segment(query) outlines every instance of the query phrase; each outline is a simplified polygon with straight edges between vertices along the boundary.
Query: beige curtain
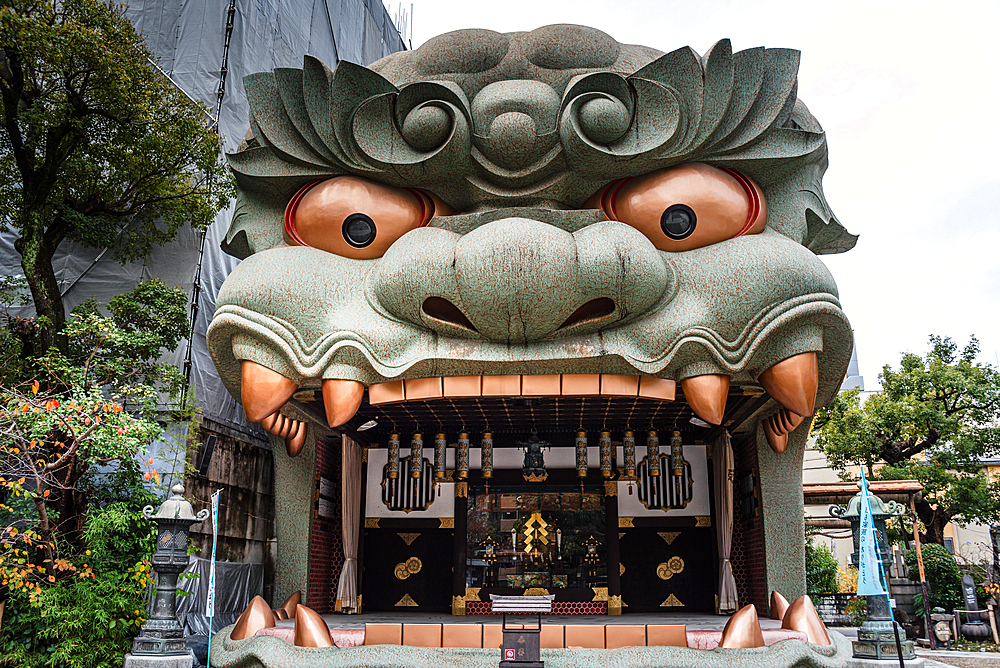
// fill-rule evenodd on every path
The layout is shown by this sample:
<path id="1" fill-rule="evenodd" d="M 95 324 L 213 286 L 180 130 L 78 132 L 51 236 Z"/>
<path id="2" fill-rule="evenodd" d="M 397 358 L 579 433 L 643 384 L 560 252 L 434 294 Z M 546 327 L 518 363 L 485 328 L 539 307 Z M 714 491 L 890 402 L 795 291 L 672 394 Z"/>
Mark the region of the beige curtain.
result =
<path id="1" fill-rule="evenodd" d="M 342 509 L 341 514 L 343 541 L 345 560 L 340 576 L 337 597 L 343 613 L 358 613 L 357 590 L 357 560 L 359 536 L 361 497 L 361 476 L 362 450 L 360 445 L 344 434 L 342 440 Z"/>
<path id="2" fill-rule="evenodd" d="M 714 492 L 717 517 L 717 537 L 720 562 L 719 613 L 736 611 L 737 603 L 737 592 L 730 562 L 734 508 L 734 483 L 733 479 L 734 457 L 729 434 L 726 430 L 713 444 Z"/>

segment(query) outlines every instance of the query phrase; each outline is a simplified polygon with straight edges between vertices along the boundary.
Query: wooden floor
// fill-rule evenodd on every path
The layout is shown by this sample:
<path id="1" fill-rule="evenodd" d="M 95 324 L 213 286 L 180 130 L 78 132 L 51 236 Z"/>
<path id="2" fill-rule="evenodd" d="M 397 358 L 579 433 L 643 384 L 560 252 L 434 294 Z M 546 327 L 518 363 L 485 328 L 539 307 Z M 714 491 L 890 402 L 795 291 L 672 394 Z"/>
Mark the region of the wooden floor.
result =
<path id="1" fill-rule="evenodd" d="M 730 617 L 705 614 L 670 613 L 661 615 L 651 614 L 640 614 L 615 616 L 599 615 L 543 615 L 543 624 L 578 625 L 590 625 L 601 626 L 618 624 L 633 625 L 674 624 L 684 624 L 688 630 L 722 630 Z M 385 613 L 365 613 L 352 615 L 338 614 L 327 614 L 322 616 L 330 629 L 363 629 L 365 623 L 399 623 L 500 624 L 503 617 L 496 615 L 453 616 L 446 614 L 434 614 L 410 612 L 387 612 Z M 777 629 L 782 625 L 779 621 L 761 618 L 760 622 L 763 629 Z M 293 620 L 278 621 L 277 626 L 294 626 Z"/>

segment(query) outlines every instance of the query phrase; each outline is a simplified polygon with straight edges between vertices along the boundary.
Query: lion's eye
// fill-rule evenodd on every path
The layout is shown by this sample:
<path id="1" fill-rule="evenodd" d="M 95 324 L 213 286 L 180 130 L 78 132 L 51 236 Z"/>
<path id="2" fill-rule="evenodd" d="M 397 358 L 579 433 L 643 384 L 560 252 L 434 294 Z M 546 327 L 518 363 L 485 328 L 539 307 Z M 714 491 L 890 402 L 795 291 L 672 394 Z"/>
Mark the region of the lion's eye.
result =
<path id="1" fill-rule="evenodd" d="M 343 176 L 315 182 L 304 187 L 290 200 L 285 213 L 286 240 L 290 243 L 313 247 L 343 256 L 358 259 L 372 259 L 381 257 L 392 244 L 409 231 L 424 225 L 435 215 L 450 215 L 448 207 L 437 198 L 422 191 L 394 187 L 354 177 Z"/>
<path id="2" fill-rule="evenodd" d="M 657 248 L 666 251 L 684 251 L 705 246 L 736 237 L 760 232 L 766 224 L 767 215 L 766 204 L 761 189 L 746 177 L 735 170 L 722 169 L 699 163 L 689 163 L 612 183 L 590 199 L 587 206 L 603 209 L 609 218 L 628 224 L 642 231 Z"/>

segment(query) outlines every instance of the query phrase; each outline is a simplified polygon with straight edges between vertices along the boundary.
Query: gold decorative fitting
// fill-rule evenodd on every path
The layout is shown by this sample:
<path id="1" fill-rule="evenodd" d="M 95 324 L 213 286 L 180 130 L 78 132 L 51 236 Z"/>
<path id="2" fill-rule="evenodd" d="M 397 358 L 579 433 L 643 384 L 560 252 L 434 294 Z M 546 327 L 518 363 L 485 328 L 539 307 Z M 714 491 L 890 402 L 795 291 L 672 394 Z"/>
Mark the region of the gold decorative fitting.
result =
<path id="1" fill-rule="evenodd" d="M 608 601 L 608 616 L 620 616 L 622 613 L 622 607 L 625 606 L 620 595 L 612 595 Z"/>
<path id="2" fill-rule="evenodd" d="M 680 535 L 680 532 L 658 532 L 659 536 L 664 539 L 667 545 L 671 545 L 674 540 Z"/>
<path id="3" fill-rule="evenodd" d="M 457 498 L 468 498 L 468 482 L 459 482 L 455 483 L 455 487 L 454 496 Z"/>
<path id="4" fill-rule="evenodd" d="M 762 396 L 764 392 L 763 388 L 757 386 L 741 385 L 741 390 L 744 396 L 750 396 L 756 398 Z"/>
<path id="5" fill-rule="evenodd" d="M 656 574 L 660 579 L 665 581 L 670 579 L 675 575 L 683 572 L 685 565 L 683 559 L 678 556 L 673 556 L 666 562 L 659 564 L 656 570 Z"/>
<path id="6" fill-rule="evenodd" d="M 711 527 L 712 525 L 710 516 L 696 516 L 695 518 L 696 522 L 695 527 Z"/>
<path id="7" fill-rule="evenodd" d="M 397 535 L 409 546 L 413 543 L 415 539 L 421 535 L 418 533 L 398 533 Z"/>
<path id="8" fill-rule="evenodd" d="M 543 474 L 534 474 L 526 475 L 522 474 L 524 479 L 529 482 L 542 482 L 548 479 L 548 471 Z"/>
<path id="9" fill-rule="evenodd" d="M 462 616 L 466 615 L 466 603 L 463 597 L 452 595 L 452 615 L 458 616 Z"/>
<path id="10" fill-rule="evenodd" d="M 633 523 L 635 518 L 633 517 L 619 517 L 619 528 L 635 528 Z"/>
<path id="11" fill-rule="evenodd" d="M 365 518 L 365 529 L 375 529 L 379 528 L 379 518 Z"/>
<path id="12" fill-rule="evenodd" d="M 393 607 L 418 607 L 419 604 L 408 594 L 405 594 Z"/>
<path id="13" fill-rule="evenodd" d="M 479 593 L 481 589 L 479 586 L 474 588 L 466 588 L 466 592 L 463 598 L 464 602 L 480 602 L 481 600 L 479 596 Z"/>
<path id="14" fill-rule="evenodd" d="M 670 594 L 664 602 L 660 604 L 660 607 L 682 607 L 686 606 L 673 594 Z"/>
<path id="15" fill-rule="evenodd" d="M 440 522 L 439 529 L 455 529 L 455 522 L 454 518 L 440 518 Z"/>
<path id="16" fill-rule="evenodd" d="M 362 463 L 367 464 L 368 462 L 369 452 L 369 448 L 366 447 L 362 449 Z"/>
<path id="17" fill-rule="evenodd" d="M 625 566 L 624 565 L 620 563 L 619 566 L 619 574 L 620 576 L 623 575 L 626 570 Z"/>
<path id="18" fill-rule="evenodd" d="M 609 601 L 610 599 L 607 587 L 591 587 L 594 592 L 594 597 L 592 598 L 592 602 Z"/>
<path id="19" fill-rule="evenodd" d="M 394 570 L 394 576 L 399 580 L 404 580 L 413 575 L 419 573 L 422 568 L 422 563 L 420 559 L 414 556 L 406 560 L 408 561 L 397 564 Z"/>
<path id="20" fill-rule="evenodd" d="M 605 496 L 612 497 L 616 497 L 618 494 L 618 485 L 617 481 L 605 481 L 604 484 L 605 492 Z"/>
<path id="21" fill-rule="evenodd" d="M 535 587 L 533 588 L 527 588 L 523 594 L 523 596 L 548 596 L 549 592 L 546 588 Z"/>

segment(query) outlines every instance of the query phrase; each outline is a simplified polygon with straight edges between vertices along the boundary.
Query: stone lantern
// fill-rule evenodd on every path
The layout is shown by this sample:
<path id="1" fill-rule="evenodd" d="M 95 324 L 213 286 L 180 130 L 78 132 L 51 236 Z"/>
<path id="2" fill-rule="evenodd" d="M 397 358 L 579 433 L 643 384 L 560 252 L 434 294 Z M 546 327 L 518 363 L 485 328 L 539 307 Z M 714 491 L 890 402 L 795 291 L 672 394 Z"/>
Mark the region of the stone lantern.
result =
<path id="1" fill-rule="evenodd" d="M 854 658 L 897 659 L 895 627 L 899 634 L 903 659 L 915 659 L 913 642 L 905 639 L 905 631 L 895 622 L 886 595 L 867 596 L 866 619 L 858 631 L 858 640 L 854 642 Z M 904 506 L 893 501 L 886 503 L 869 492 L 873 523 L 877 534 L 877 547 L 884 572 L 888 573 L 891 555 L 887 539 L 886 524 L 887 518 L 902 515 L 905 511 Z M 849 502 L 846 509 L 835 505 L 828 510 L 832 516 L 850 521 L 853 540 L 853 552 L 850 558 L 853 565 L 859 565 L 859 550 L 862 495 L 860 491 Z"/>
<path id="2" fill-rule="evenodd" d="M 184 486 L 177 484 L 171 488 L 172 495 L 159 508 L 154 516 L 152 506 L 146 506 L 143 510 L 143 515 L 157 523 L 157 538 L 155 551 L 151 558 L 153 571 L 157 574 L 156 594 L 152 613 L 133 642 L 133 651 L 125 657 L 125 668 L 138 668 L 142 666 L 167 666 L 171 668 L 192 665 L 183 629 L 176 617 L 175 601 L 178 576 L 188 564 L 187 544 L 190 525 L 207 520 L 211 511 L 204 509 L 195 515 L 189 502 L 183 498 Z"/>

